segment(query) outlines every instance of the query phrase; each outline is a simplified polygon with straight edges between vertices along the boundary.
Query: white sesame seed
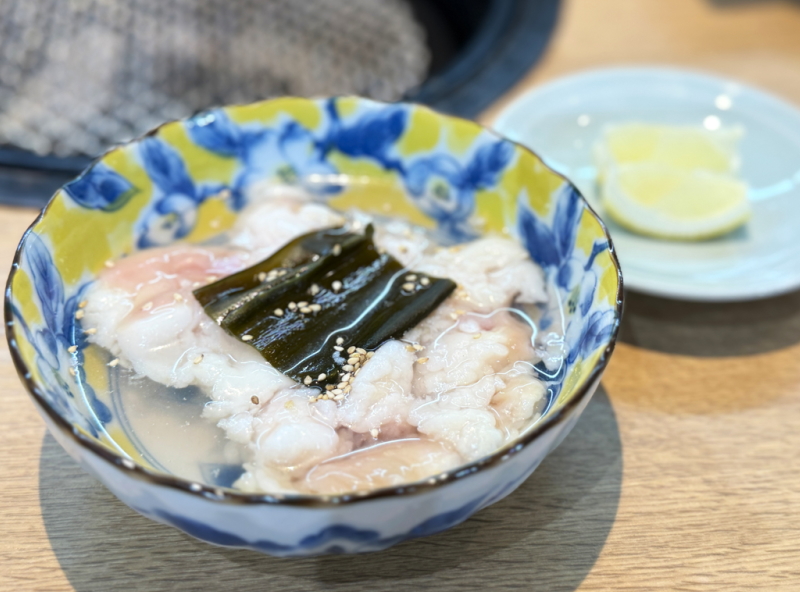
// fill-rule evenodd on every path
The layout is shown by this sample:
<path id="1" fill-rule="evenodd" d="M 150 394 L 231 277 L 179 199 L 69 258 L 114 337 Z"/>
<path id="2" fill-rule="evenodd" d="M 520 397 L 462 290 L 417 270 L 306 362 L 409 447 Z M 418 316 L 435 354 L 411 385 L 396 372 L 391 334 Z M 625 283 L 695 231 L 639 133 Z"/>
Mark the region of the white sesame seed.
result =
<path id="1" fill-rule="evenodd" d="M 329 384 L 330 385 L 326 385 L 326 387 L 325 387 L 327 391 L 330 391 L 334 389 L 334 386 Z"/>
<path id="2" fill-rule="evenodd" d="M 343 393 L 342 389 L 338 388 L 335 388 L 330 391 L 334 396 L 343 394 Z"/>
<path id="3" fill-rule="evenodd" d="M 334 350 L 338 352 L 344 351 L 342 350 L 344 349 L 340 346 L 334 346 Z"/>
<path id="4" fill-rule="evenodd" d="M 450 318 L 454 320 L 458 319 L 458 315 L 454 312 L 453 312 L 449 314 Z"/>
<path id="5" fill-rule="evenodd" d="M 348 372 L 340 378 L 342 383 L 346 383 L 350 381 L 352 376 L 350 372 Z"/>
<path id="6" fill-rule="evenodd" d="M 259 274 L 258 272 L 257 278 L 259 282 L 265 282 L 268 276 L 266 272 L 260 272 Z"/>
<path id="7" fill-rule="evenodd" d="M 331 286 L 333 291 L 337 293 L 342 289 L 343 285 L 341 281 L 337 280 L 333 281 Z"/>
<path id="8" fill-rule="evenodd" d="M 356 352 L 361 355 L 366 355 L 367 351 L 362 348 L 356 348 Z"/>
<path id="9" fill-rule="evenodd" d="M 345 395 L 343 394 L 338 394 L 333 397 L 334 400 L 339 401 L 343 400 L 345 397 Z"/>
<path id="10" fill-rule="evenodd" d="M 410 344 L 409 344 L 405 346 L 405 349 L 410 352 L 414 352 L 415 350 L 414 346 Z"/>
<path id="11" fill-rule="evenodd" d="M 474 339 L 479 339 L 481 337 L 481 333 L 476 333 L 471 337 Z"/>
<path id="12" fill-rule="evenodd" d="M 116 358 L 108 362 L 107 366 L 112 367 L 116 367 L 118 364 L 120 359 Z"/>
<path id="13" fill-rule="evenodd" d="M 346 364 L 341 368 L 346 372 L 351 372 L 354 370 L 354 366 L 350 364 Z"/>
<path id="14" fill-rule="evenodd" d="M 419 344 L 415 344 L 412 346 L 415 351 L 421 351 L 425 349 L 425 347 Z"/>
<path id="15" fill-rule="evenodd" d="M 79 320 L 83 318 L 85 313 L 84 312 L 82 309 L 80 309 L 75 312 L 75 318 Z"/>
<path id="16" fill-rule="evenodd" d="M 89 335 L 93 335 L 97 333 L 97 329 L 95 328 L 91 328 L 84 330 L 83 333 Z"/>
<path id="17" fill-rule="evenodd" d="M 347 361 L 349 365 L 352 365 L 359 361 L 360 361 L 358 357 L 352 357 L 347 360 Z"/>
<path id="18" fill-rule="evenodd" d="M 76 345 L 72 345 L 66 350 L 70 353 L 74 353 L 78 350 L 78 346 Z"/>
<path id="19" fill-rule="evenodd" d="M 153 306 L 153 302 L 151 301 L 142 306 L 142 310 L 145 311 L 149 311 Z"/>
<path id="20" fill-rule="evenodd" d="M 409 282 L 402 284 L 401 288 L 405 291 L 410 292 L 414 290 L 415 286 L 416 285 L 410 282 Z"/>
<path id="21" fill-rule="evenodd" d="M 218 277 L 214 275 L 208 275 L 210 276 L 206 276 L 206 280 L 210 282 L 214 282 L 217 281 Z"/>
<path id="22" fill-rule="evenodd" d="M 348 386 L 347 382 L 341 381 L 343 382 L 338 383 L 337 388 L 338 389 L 343 389 L 347 386 Z"/>
<path id="23" fill-rule="evenodd" d="M 347 353 L 350 354 L 354 353 L 356 350 L 355 346 L 351 346 L 347 349 Z"/>
<path id="24" fill-rule="evenodd" d="M 284 312 L 282 309 L 278 308 L 273 311 L 273 312 L 275 316 L 282 317 L 284 313 Z"/>
<path id="25" fill-rule="evenodd" d="M 88 302 L 87 300 L 82 300 L 78 305 L 79 308 L 84 308 L 87 306 Z"/>
<path id="26" fill-rule="evenodd" d="M 290 302 L 288 305 L 289 310 L 293 311 L 296 310 L 297 306 L 298 305 L 294 302 Z"/>
<path id="27" fill-rule="evenodd" d="M 314 254 L 312 257 L 312 262 L 315 262 L 319 260 L 320 256 L 318 254 Z"/>
<path id="28" fill-rule="evenodd" d="M 297 303 L 297 306 L 301 308 L 306 307 L 307 307 L 309 303 L 306 301 L 301 301 Z"/>
<path id="29" fill-rule="evenodd" d="M 198 364 L 202 362 L 204 358 L 204 354 L 200 354 L 197 356 L 192 360 L 194 364 Z"/>
<path id="30" fill-rule="evenodd" d="M 368 359 L 372 358 L 375 354 L 376 353 L 371 351 L 366 354 L 366 358 Z"/>
<path id="31" fill-rule="evenodd" d="M 76 372 L 74 368 L 73 367 L 69 367 L 68 370 L 70 375 L 75 376 L 76 376 Z"/>
<path id="32" fill-rule="evenodd" d="M 321 311 L 322 308 L 321 305 L 317 304 L 312 304 L 308 306 L 313 312 L 317 312 Z"/>
<path id="33" fill-rule="evenodd" d="M 306 306 L 303 306 L 299 308 L 299 311 L 303 314 L 308 314 L 312 312 L 312 310 L 310 307 Z"/>
<path id="34" fill-rule="evenodd" d="M 336 340 L 336 344 L 338 345 L 342 345 L 344 342 L 344 338 L 342 337 L 338 337 Z"/>
<path id="35" fill-rule="evenodd" d="M 430 283 L 430 279 L 426 277 L 422 277 L 420 280 L 420 284 L 424 286 L 428 286 Z"/>
<path id="36" fill-rule="evenodd" d="M 335 257 L 336 256 L 340 255 L 342 250 L 341 245 L 337 244 L 335 244 L 332 249 L 332 253 Z"/>
<path id="37" fill-rule="evenodd" d="M 311 377 L 312 376 L 306 376 L 303 381 L 303 382 L 305 385 L 309 385 L 311 384 L 313 380 Z"/>
<path id="38" fill-rule="evenodd" d="M 174 300 L 177 302 L 183 301 L 184 299 L 182 295 L 176 292 L 173 295 Z"/>
<path id="39" fill-rule="evenodd" d="M 320 373 L 317 379 L 318 381 L 322 381 L 326 379 L 327 377 L 328 376 L 324 373 Z"/>
<path id="40" fill-rule="evenodd" d="M 241 340 L 247 342 L 252 340 L 255 338 L 251 335 L 244 335 L 240 338 L 243 339 Z"/>
<path id="41" fill-rule="evenodd" d="M 348 385 L 344 387 L 343 392 L 346 394 L 350 392 L 352 387 L 351 386 L 349 383 Z"/>
<path id="42" fill-rule="evenodd" d="M 379 430 L 375 428 L 370 429 L 370 433 L 373 438 L 377 438 L 379 434 Z"/>
<path id="43" fill-rule="evenodd" d="M 316 296 L 320 291 L 320 287 L 316 284 L 312 284 L 309 290 L 309 292 L 312 296 Z"/>
<path id="44" fill-rule="evenodd" d="M 428 362 L 429 360 L 429 358 L 427 357 L 417 358 L 416 362 L 420 364 L 424 364 Z"/>
<path id="45" fill-rule="evenodd" d="M 412 282 L 416 280 L 417 279 L 417 275 L 415 274 L 410 274 L 406 276 L 405 275 L 405 280 L 409 282 Z"/>

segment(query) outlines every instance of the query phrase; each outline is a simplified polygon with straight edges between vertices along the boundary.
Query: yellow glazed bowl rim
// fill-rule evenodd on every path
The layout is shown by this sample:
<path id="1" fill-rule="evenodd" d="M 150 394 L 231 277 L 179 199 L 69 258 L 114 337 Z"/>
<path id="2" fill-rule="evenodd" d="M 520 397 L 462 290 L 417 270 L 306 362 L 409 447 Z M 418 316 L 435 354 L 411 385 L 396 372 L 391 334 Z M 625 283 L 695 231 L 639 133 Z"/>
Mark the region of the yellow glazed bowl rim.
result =
<path id="1" fill-rule="evenodd" d="M 20 264 L 27 237 L 46 216 L 59 192 L 54 195 L 22 236 L 15 253 L 5 292 L 4 317 L 10 353 L 19 376 L 30 395 L 56 428 L 80 447 L 106 461 L 130 477 L 157 486 L 166 487 L 225 504 L 276 504 L 306 507 L 332 507 L 389 497 L 419 495 L 490 468 L 504 461 L 565 421 L 593 391 L 608 363 L 616 345 L 623 308 L 623 280 L 620 266 L 608 229 L 583 196 L 567 178 L 543 164 L 552 173 L 574 188 L 583 206 L 600 225 L 607 241 L 609 254 L 616 276 L 616 293 L 614 297 L 615 321 L 607 344 L 588 373 L 572 395 L 557 409 L 549 413 L 530 429 L 517 438 L 485 457 L 459 466 L 431 479 L 361 492 L 331 495 L 248 493 L 199 483 L 144 467 L 102 445 L 62 417 L 38 391 L 37 386 L 17 344 L 17 325 L 13 317 L 11 302 L 11 285 Z M 438 118 L 463 122 L 473 125 L 497 139 L 507 142 L 516 149 L 530 154 L 543 163 L 538 154 L 521 144 L 512 141 L 476 122 L 438 112 L 423 105 L 402 102 L 393 104 L 426 111 Z M 79 179 L 106 157 L 157 133 L 166 126 L 185 123 L 190 117 L 163 123 L 141 136 L 115 146 L 100 155 L 80 174 Z M 250 106 L 281 100 L 309 101 L 314 99 L 302 97 L 283 97 L 254 103 Z M 390 104 L 354 97 L 332 97 L 336 100 L 343 99 L 388 106 Z M 232 105 L 225 108 L 244 107 L 248 105 Z"/>

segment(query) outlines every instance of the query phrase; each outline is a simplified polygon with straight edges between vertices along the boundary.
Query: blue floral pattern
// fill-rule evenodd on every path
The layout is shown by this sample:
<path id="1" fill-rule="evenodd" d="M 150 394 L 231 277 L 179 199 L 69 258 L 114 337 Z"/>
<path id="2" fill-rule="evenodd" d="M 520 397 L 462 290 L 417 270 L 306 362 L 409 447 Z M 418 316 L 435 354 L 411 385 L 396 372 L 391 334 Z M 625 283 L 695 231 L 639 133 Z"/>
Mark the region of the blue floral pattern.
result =
<path id="1" fill-rule="evenodd" d="M 100 161 L 94 165 L 75 180 L 65 185 L 63 190 L 78 204 L 89 209 L 98 209 L 108 211 L 114 211 L 122 208 L 137 191 L 130 181 Z"/>
<path id="2" fill-rule="evenodd" d="M 141 140 L 138 146 L 140 159 L 152 182 L 154 194 L 150 204 L 145 210 L 136 226 L 137 244 L 138 248 L 145 248 L 169 244 L 188 235 L 194 227 L 197 219 L 197 209 L 206 199 L 223 191 L 226 187 L 219 183 L 207 183 L 195 184 L 187 171 L 184 163 L 177 151 L 159 138 L 150 137 Z"/>
<path id="3" fill-rule="evenodd" d="M 487 135 L 485 140 L 477 142 L 470 158 L 463 162 L 444 149 L 406 161 L 395 154 L 395 145 L 407 128 L 409 107 L 400 105 L 368 108 L 356 116 L 345 120 L 339 114 L 336 101 L 332 99 L 325 102 L 326 123 L 313 132 L 293 120 L 285 119 L 269 127 L 253 124 L 239 126 L 233 123 L 224 110 L 215 110 L 198 116 L 186 122 L 187 131 L 195 143 L 218 155 L 238 159 L 241 164 L 230 188 L 237 208 L 246 202 L 246 188 L 258 180 L 276 178 L 285 183 L 302 184 L 308 189 L 326 194 L 336 193 L 341 187 L 329 181 L 338 172 L 329 160 L 335 150 L 352 158 L 367 159 L 381 166 L 384 170 L 396 172 L 420 209 L 437 222 L 443 239 L 459 243 L 476 237 L 468 222 L 475 210 L 475 192 L 493 186 L 502 172 L 511 164 L 514 152 L 513 145 Z"/>
<path id="4" fill-rule="evenodd" d="M 83 297 L 86 284 L 69 297 L 65 298 L 64 284 L 48 248 L 40 236 L 32 232 L 28 236 L 23 264 L 30 275 L 44 323 L 34 328 L 29 325 L 19 308 L 13 301 L 9 303 L 15 322 L 21 327 L 27 340 L 35 349 L 37 370 L 41 381 L 39 394 L 62 416 L 97 437 L 105 424 L 113 418 L 107 406 L 97 398 L 94 390 L 88 382 L 83 367 L 83 348 L 87 344 L 85 334 L 76 327 L 75 314 Z M 77 388 L 85 398 L 89 409 L 83 407 L 76 396 Z M 74 345 L 78 347 L 72 354 L 67 350 Z"/>
<path id="5" fill-rule="evenodd" d="M 618 321 L 617 314 L 610 304 L 603 306 L 597 304 L 596 295 L 599 274 L 595 268 L 595 258 L 609 247 L 607 240 L 596 240 L 589 255 L 576 251 L 575 246 L 579 225 L 586 207 L 585 203 L 573 186 L 565 182 L 554 197 L 556 208 L 552 221 L 549 225 L 533 211 L 527 201 L 520 199 L 517 218 L 519 234 L 533 260 L 541 266 L 549 280 L 559 289 L 566 311 L 567 324 L 563 329 L 567 353 L 565 362 L 555 375 L 539 365 L 540 376 L 548 383 L 553 396 L 559 393 L 565 376 L 576 362 L 592 353 L 610 340 Z M 551 322 L 546 314 L 541 321 L 545 326 Z"/>
<path id="6" fill-rule="evenodd" d="M 339 554 L 349 552 L 361 552 L 382 550 L 403 541 L 432 535 L 441 532 L 461 523 L 479 509 L 492 502 L 482 497 L 452 510 L 444 512 L 425 520 L 403 533 L 391 536 L 382 536 L 377 530 L 356 528 L 342 524 L 329 525 L 316 533 L 304 537 L 295 545 L 287 545 L 264 539 L 251 541 L 233 533 L 220 530 L 197 520 L 158 509 L 153 513 L 137 508 L 139 513 L 169 524 L 196 538 L 218 545 L 240 548 L 245 548 L 277 555 L 299 555 Z M 492 496 L 492 501 L 499 500 L 520 483 L 515 483 L 501 489 L 499 494 Z"/>

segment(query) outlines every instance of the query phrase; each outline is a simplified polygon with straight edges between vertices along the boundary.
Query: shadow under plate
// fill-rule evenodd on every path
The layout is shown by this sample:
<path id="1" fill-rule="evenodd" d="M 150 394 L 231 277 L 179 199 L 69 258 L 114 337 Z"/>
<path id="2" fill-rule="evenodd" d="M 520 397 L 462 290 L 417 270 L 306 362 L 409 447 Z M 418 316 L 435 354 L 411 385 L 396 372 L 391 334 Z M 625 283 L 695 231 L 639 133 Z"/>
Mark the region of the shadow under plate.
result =
<path id="1" fill-rule="evenodd" d="M 745 356 L 777 350 L 800 343 L 800 291 L 761 300 L 724 303 L 693 302 L 674 300 L 626 291 L 624 311 L 619 340 L 638 347 L 666 353 L 702 357 Z"/>

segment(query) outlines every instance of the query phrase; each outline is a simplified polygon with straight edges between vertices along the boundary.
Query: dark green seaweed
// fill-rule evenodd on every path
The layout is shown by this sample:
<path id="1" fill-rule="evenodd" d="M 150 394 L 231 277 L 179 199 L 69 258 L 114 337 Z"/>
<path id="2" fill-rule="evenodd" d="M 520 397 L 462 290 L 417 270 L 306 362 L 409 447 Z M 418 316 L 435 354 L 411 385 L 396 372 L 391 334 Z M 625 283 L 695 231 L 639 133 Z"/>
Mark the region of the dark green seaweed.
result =
<path id="1" fill-rule="evenodd" d="M 429 315 L 455 288 L 456 284 L 449 279 L 437 278 L 406 269 L 394 257 L 380 251 L 373 242 L 373 228 L 369 224 L 363 234 L 348 232 L 339 227 L 310 233 L 295 239 L 269 258 L 249 268 L 198 289 L 194 293 L 208 315 L 230 334 L 256 348 L 273 366 L 297 381 L 312 377 L 315 385 L 335 384 L 347 357 L 346 349 L 352 345 L 372 352 L 389 339 L 398 338 Z M 302 312 L 297 304 L 303 302 L 320 310 Z M 345 352 L 337 352 L 334 347 L 341 336 Z M 271 273 L 270 279 L 263 281 L 258 278 Z M 324 381 L 315 380 L 321 374 L 327 375 Z M 339 282 L 342 287 L 336 291 L 334 282 Z M 408 279 L 413 273 L 415 280 Z"/>
<path id="2" fill-rule="evenodd" d="M 274 288 L 293 279 L 304 272 L 303 266 L 313 266 L 323 257 L 330 256 L 334 248 L 338 243 L 344 252 L 352 248 L 353 243 L 364 240 L 364 236 L 348 233 L 342 228 L 334 228 L 309 233 L 294 239 L 271 256 L 253 266 L 197 289 L 193 292 L 196 298 L 210 316 L 217 321 L 257 293 Z M 273 271 L 281 271 L 283 275 L 271 281 L 263 281 L 258 277 L 262 274 L 268 274 Z"/>

